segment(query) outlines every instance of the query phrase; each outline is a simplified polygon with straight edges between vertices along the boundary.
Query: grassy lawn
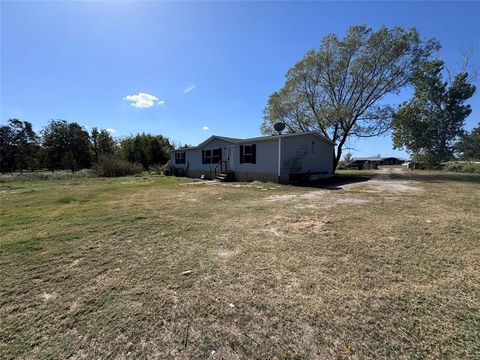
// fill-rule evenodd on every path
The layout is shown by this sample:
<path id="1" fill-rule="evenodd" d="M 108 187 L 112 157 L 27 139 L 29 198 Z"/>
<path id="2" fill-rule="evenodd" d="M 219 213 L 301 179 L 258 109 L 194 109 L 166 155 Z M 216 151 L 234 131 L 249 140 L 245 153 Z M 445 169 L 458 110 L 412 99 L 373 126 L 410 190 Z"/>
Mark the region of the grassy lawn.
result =
<path id="1" fill-rule="evenodd" d="M 155 176 L 110 179 L 80 178 L 38 181 L 7 181 L 0 184 L 0 359 L 133 358 L 291 359 L 295 358 L 346 359 L 388 358 L 475 359 L 480 356 L 480 176 L 424 172 L 383 173 L 367 182 L 375 171 L 353 176 L 346 171 L 337 179 L 318 187 L 265 184 L 192 184 L 190 179 Z"/>

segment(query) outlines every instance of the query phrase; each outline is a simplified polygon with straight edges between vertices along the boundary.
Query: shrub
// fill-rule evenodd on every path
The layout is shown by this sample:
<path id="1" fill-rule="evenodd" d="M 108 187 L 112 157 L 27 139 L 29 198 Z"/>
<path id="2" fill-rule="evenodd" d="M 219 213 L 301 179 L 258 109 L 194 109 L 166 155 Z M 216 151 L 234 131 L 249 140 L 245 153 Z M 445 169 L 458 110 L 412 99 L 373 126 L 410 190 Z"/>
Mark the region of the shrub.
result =
<path id="1" fill-rule="evenodd" d="M 9 174 L 0 175 L 0 183 L 3 183 L 17 181 L 28 181 L 51 180 L 65 180 L 75 178 L 88 178 L 96 176 L 90 169 L 83 169 L 72 174 L 72 171 L 64 170 L 56 171 L 53 173 L 49 171 L 43 171 L 27 172 L 19 173 L 17 172 Z"/>
<path id="2" fill-rule="evenodd" d="M 443 171 L 450 172 L 469 173 L 473 173 L 480 174 L 480 163 L 466 163 L 457 162 L 453 163 L 449 163 L 444 166 Z"/>
<path id="3" fill-rule="evenodd" d="M 107 154 L 101 156 L 96 164 L 94 165 L 93 170 L 96 175 L 103 177 L 115 177 L 133 175 L 141 173 L 143 170 L 143 165 L 136 163 L 132 163 L 112 154 Z"/>
<path id="4" fill-rule="evenodd" d="M 148 169 L 149 173 L 157 174 L 161 174 L 163 169 L 163 167 L 161 165 L 155 164 L 148 167 L 150 168 Z"/>
<path id="5" fill-rule="evenodd" d="M 172 170 L 173 166 L 172 162 L 173 161 L 169 160 L 163 165 L 163 169 L 161 170 Z"/>
<path id="6" fill-rule="evenodd" d="M 342 170 L 347 169 L 347 165 L 348 165 L 346 161 L 344 160 L 342 160 L 338 162 L 337 166 L 337 170 Z"/>

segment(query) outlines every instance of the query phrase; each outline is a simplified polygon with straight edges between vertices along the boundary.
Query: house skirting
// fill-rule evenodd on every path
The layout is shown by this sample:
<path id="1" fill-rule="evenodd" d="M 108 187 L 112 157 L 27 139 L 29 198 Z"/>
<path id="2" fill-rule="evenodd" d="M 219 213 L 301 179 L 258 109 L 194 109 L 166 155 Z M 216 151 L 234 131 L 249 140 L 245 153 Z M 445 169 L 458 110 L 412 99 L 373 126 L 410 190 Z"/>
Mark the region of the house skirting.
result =
<path id="1" fill-rule="evenodd" d="M 186 172 L 185 176 L 192 178 L 200 178 L 203 174 L 205 178 L 206 179 L 210 179 L 210 180 L 214 178 L 214 172 L 212 169 L 211 171 L 207 170 L 194 170 L 188 169 L 190 170 L 186 170 Z"/>
<path id="2" fill-rule="evenodd" d="M 273 173 L 246 172 L 239 171 L 234 171 L 235 177 L 235 181 L 244 182 L 252 181 L 271 182 L 275 182 L 275 183 L 279 181 L 277 174 Z M 215 175 L 213 170 L 194 170 L 190 169 L 185 171 L 185 176 L 192 178 L 199 178 L 203 175 L 205 179 L 214 179 Z M 289 183 L 289 174 L 282 174 L 280 178 L 280 183 Z"/>
<path id="3" fill-rule="evenodd" d="M 249 172 L 245 172 L 235 171 L 235 180 L 238 181 L 245 182 L 252 181 L 271 182 L 278 183 L 276 182 L 284 183 L 288 183 L 289 179 L 289 174 L 282 174 L 279 180 L 277 173 L 265 173 Z"/>

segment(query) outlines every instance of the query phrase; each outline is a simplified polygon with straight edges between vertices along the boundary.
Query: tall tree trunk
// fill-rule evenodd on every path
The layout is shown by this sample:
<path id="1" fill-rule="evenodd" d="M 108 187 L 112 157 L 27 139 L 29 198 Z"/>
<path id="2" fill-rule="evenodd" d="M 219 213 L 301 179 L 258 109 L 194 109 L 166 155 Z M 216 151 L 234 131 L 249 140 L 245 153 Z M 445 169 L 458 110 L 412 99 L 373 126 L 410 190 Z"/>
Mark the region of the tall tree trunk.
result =
<path id="1" fill-rule="evenodd" d="M 338 164 L 341 158 L 343 145 L 345 144 L 346 140 L 348 135 L 344 135 L 339 143 L 337 147 L 336 154 L 335 156 L 334 154 L 333 164 L 333 168 L 335 173 Z"/>

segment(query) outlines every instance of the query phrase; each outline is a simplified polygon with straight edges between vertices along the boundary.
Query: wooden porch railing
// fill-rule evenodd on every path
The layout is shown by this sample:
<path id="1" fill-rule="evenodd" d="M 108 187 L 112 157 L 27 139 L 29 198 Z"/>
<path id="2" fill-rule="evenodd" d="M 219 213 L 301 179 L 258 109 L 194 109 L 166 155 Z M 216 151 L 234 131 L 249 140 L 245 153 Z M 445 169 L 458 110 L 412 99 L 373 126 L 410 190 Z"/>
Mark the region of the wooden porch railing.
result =
<path id="1" fill-rule="evenodd" d="M 227 161 L 225 160 L 220 160 L 216 165 L 214 169 L 215 177 L 217 177 L 217 171 L 220 166 L 219 173 L 225 172 L 227 169 Z"/>

